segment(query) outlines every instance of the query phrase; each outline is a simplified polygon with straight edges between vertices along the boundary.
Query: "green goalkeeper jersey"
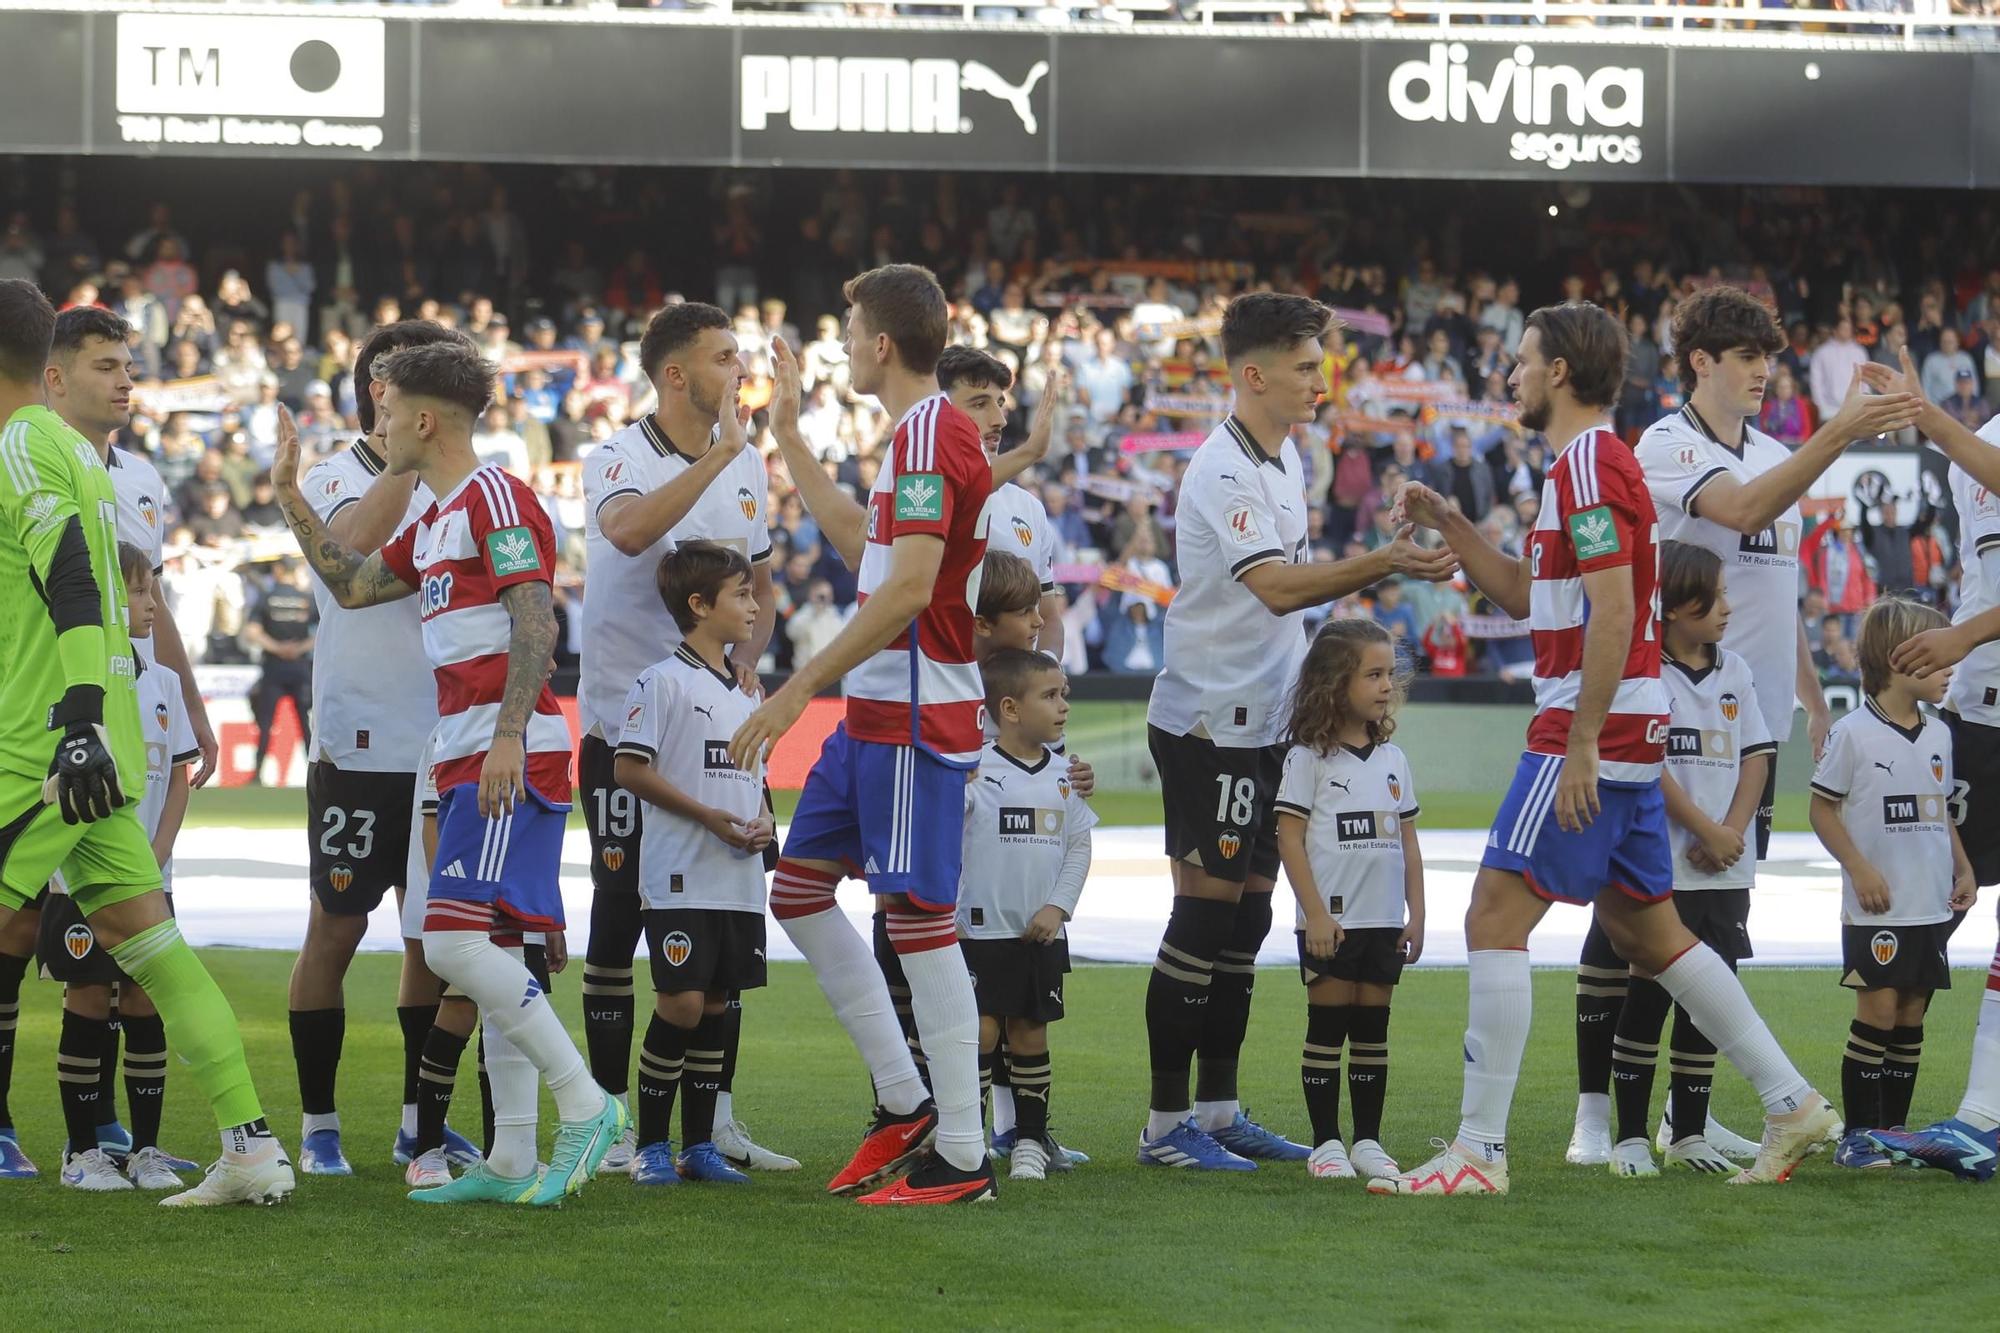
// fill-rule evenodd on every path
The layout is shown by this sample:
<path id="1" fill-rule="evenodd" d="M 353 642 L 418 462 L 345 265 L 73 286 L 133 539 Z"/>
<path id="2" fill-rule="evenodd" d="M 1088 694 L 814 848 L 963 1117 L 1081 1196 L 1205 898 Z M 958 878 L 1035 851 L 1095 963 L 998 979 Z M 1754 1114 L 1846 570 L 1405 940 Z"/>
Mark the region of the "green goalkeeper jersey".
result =
<path id="1" fill-rule="evenodd" d="M 0 771 L 41 780 L 48 773 L 60 734 L 47 728 L 50 710 L 73 684 L 99 685 L 104 689 L 104 725 L 125 792 L 143 793 L 146 775 L 144 739 L 139 717 L 133 649 L 127 631 L 126 601 L 117 550 L 117 500 L 111 476 L 92 445 L 48 408 L 33 405 L 15 412 L 0 432 Z M 61 538 L 72 516 L 80 519 L 99 592 L 104 654 L 65 667 L 46 594 L 46 581 Z"/>

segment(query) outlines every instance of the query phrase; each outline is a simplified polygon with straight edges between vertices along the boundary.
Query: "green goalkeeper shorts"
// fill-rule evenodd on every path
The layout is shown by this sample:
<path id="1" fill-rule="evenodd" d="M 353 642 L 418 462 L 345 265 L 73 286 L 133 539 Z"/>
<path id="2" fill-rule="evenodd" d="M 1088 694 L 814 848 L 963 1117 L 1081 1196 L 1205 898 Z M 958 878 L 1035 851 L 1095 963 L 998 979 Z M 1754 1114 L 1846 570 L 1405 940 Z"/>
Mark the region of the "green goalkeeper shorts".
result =
<path id="1" fill-rule="evenodd" d="M 20 812 L 0 826 L 0 907 L 18 910 L 30 904 L 59 870 L 78 907 L 88 916 L 99 909 L 162 889 L 162 875 L 135 804 L 128 802 L 107 818 L 91 823 L 66 824 L 57 808 L 42 801 L 41 784 L 14 774 L 0 774 L 0 812 Z"/>

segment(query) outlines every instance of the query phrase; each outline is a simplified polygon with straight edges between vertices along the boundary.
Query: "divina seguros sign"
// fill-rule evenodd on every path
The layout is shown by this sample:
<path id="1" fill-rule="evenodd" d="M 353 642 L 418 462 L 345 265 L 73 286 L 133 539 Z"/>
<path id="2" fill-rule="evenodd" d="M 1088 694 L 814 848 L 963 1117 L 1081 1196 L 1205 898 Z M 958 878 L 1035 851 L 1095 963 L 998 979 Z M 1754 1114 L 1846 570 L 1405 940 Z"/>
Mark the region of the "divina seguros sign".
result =
<path id="1" fill-rule="evenodd" d="M 1405 122 L 1489 126 L 1505 130 L 1508 160 L 1541 164 L 1558 173 L 1578 164 L 1637 165 L 1645 159 L 1645 146 L 1638 132 L 1646 122 L 1646 70 L 1636 65 L 1601 64 L 1588 67 L 1538 60 L 1535 50 L 1524 44 L 1510 48 L 1479 47 L 1477 60 L 1468 44 L 1433 42 L 1422 55 L 1395 63 L 1387 79 L 1386 96 L 1393 113 Z M 1579 47 L 1575 55 L 1590 55 L 1590 47 Z"/>

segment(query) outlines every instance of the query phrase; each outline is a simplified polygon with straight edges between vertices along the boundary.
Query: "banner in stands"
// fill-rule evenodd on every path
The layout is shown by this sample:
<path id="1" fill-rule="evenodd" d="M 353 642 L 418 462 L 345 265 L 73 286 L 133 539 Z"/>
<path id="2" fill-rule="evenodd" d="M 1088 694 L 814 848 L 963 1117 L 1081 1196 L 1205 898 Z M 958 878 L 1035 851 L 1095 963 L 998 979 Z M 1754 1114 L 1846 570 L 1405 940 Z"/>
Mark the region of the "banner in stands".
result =
<path id="1" fill-rule="evenodd" d="M 745 21 L 619 10 L 354 12 L 317 7 L 290 14 L 135 6 L 128 11 L 10 9 L 0 59 L 0 152 L 768 166 L 788 165 L 1570 181 L 1687 181 L 1995 187 L 2000 178 L 2000 49 L 1933 43 L 1918 51 L 1753 33 L 1618 45 L 1597 32 L 1511 26 L 1429 40 L 1417 29 L 1263 26 L 1053 32 L 1022 23 L 867 24 L 759 14 Z M 1882 108 L 1922 106 L 1916 123 Z"/>

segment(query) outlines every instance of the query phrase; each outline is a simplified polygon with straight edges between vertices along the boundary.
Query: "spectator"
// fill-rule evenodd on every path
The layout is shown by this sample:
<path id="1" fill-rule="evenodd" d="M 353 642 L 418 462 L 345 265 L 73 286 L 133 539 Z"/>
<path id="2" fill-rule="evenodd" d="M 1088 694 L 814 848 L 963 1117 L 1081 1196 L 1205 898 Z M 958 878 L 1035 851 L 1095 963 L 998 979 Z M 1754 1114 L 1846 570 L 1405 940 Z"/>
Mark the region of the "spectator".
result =
<path id="1" fill-rule="evenodd" d="M 231 270 L 224 273 L 218 285 L 215 313 L 219 322 L 226 326 L 237 322 L 247 326 L 255 333 L 259 332 L 270 323 L 270 310 L 265 304 L 254 296 L 248 283 L 237 271 Z"/>
<path id="2" fill-rule="evenodd" d="M 294 330 L 304 333 L 310 331 L 313 299 L 316 289 L 316 275 L 312 264 L 303 257 L 300 238 L 295 232 L 288 230 L 279 235 L 279 255 L 270 261 L 266 269 L 266 289 L 270 295 L 273 319 L 277 322 L 290 324 Z"/>
<path id="3" fill-rule="evenodd" d="M 1822 594 L 1831 614 L 1856 617 L 1876 599 L 1876 584 L 1855 537 L 1853 521 L 1844 515 L 1840 519 L 1823 521 L 1809 533 L 1802 544 L 1801 557 L 1808 585 Z"/>
<path id="4" fill-rule="evenodd" d="M 1848 634 L 1842 616 L 1830 613 L 1821 621 L 1821 648 L 1813 657 L 1823 685 L 1841 685 L 1859 687 L 1861 674 L 1856 646 Z"/>
<path id="5" fill-rule="evenodd" d="M 1443 678 L 1462 678 L 1468 671 L 1469 642 L 1456 611 L 1446 611 L 1435 618 L 1423 632 L 1421 644 L 1429 664 L 1429 674 Z"/>
<path id="6" fill-rule="evenodd" d="M 792 647 L 791 665 L 794 670 L 819 654 L 843 629 L 848 616 L 835 604 L 832 585 L 824 579 L 813 579 L 809 584 L 805 601 L 795 607 L 786 622 L 785 634 Z"/>
<path id="7" fill-rule="evenodd" d="M 1121 674 L 1151 675 L 1158 671 L 1163 658 L 1164 608 L 1147 590 L 1118 592 L 1105 600 L 1104 660 L 1107 670 Z M 1167 564 L 1158 557 L 1153 523 L 1135 525 L 1122 547 L 1116 569 L 1123 574 L 1153 587 L 1172 588 L 1174 579 Z"/>
<path id="8" fill-rule="evenodd" d="M 1794 447 L 1802 443 L 1813 433 L 1814 421 L 1809 404 L 1799 396 L 1797 383 L 1789 367 L 1782 362 L 1775 366 L 1758 418 L 1758 428 L 1781 443 Z"/>
<path id="9" fill-rule="evenodd" d="M 1831 338 L 1812 352 L 1809 369 L 1810 398 L 1818 416 L 1823 420 L 1829 419 L 1838 413 L 1856 371 L 1870 361 L 1868 350 L 1856 342 L 1853 325 L 1845 316 L 1836 322 Z"/>
<path id="10" fill-rule="evenodd" d="M 263 763 L 270 750 L 276 714 L 284 699 L 292 700 L 302 740 L 311 735 L 311 656 L 316 639 L 317 607 L 302 560 L 280 560 L 273 583 L 244 627 L 243 638 L 261 654 L 262 672 L 252 691 L 253 712 L 259 730 L 251 781 L 261 785 Z"/>
<path id="11" fill-rule="evenodd" d="M 1520 289 L 1516 281 L 1510 277 L 1501 283 L 1494 298 L 1479 314 L 1479 324 L 1493 329 L 1499 334 L 1499 347 L 1511 358 L 1524 333 L 1525 317 L 1519 309 Z"/>
<path id="12" fill-rule="evenodd" d="M 169 336 L 169 342 L 186 342 L 194 344 L 201 353 L 205 365 L 218 349 L 218 329 L 214 319 L 205 302 L 198 294 L 189 293 L 173 316 Z"/>
<path id="13" fill-rule="evenodd" d="M 251 443 L 259 449 L 275 451 L 278 432 L 280 400 L 280 378 L 267 370 L 258 380 L 257 398 L 244 415 L 245 429 Z"/>
<path id="14" fill-rule="evenodd" d="M 261 472 L 253 479 L 251 502 L 242 509 L 242 517 L 245 528 L 253 532 L 277 533 L 284 530 L 287 524 L 278 501 L 270 472 Z"/>
<path id="15" fill-rule="evenodd" d="M 4 232 L 0 234 L 0 280 L 17 280 L 39 285 L 45 260 L 45 255 L 28 225 L 25 214 L 17 213 L 9 221 Z"/>
<path id="16" fill-rule="evenodd" d="M 1967 429 L 1977 432 L 1990 419 L 1992 412 L 1986 400 L 1978 394 L 1975 373 L 1968 367 L 1960 367 L 1954 374 L 1952 393 L 1941 400 L 1942 409 Z"/>
<path id="17" fill-rule="evenodd" d="M 1451 454 L 1445 468 L 1447 485 L 1444 491 L 1446 498 L 1455 500 L 1459 510 L 1475 523 L 1483 519 L 1494 504 L 1494 481 L 1491 469 L 1486 462 L 1475 456 L 1469 432 L 1464 425 L 1454 425 L 1451 430 Z"/>
<path id="18" fill-rule="evenodd" d="M 204 546 L 215 547 L 242 537 L 245 531 L 243 520 L 233 503 L 229 487 L 223 482 L 200 483 L 200 488 L 195 494 L 197 507 L 186 519 L 186 524 L 196 542 Z"/>
<path id="19" fill-rule="evenodd" d="M 1075 388 L 1092 421 L 1104 428 L 1114 421 L 1126 403 L 1135 382 L 1131 365 L 1116 353 L 1116 334 L 1111 329 L 1099 328 L 1094 337 L 1095 356 L 1076 371 L 1074 379 Z"/>
<path id="20" fill-rule="evenodd" d="M 1942 402 L 1955 394 L 1957 378 L 1962 372 L 1969 380 L 1976 372 L 1977 368 L 1970 354 L 1962 350 L 1957 330 L 1948 326 L 1939 330 L 1938 349 L 1923 359 L 1920 375 L 1924 395 L 1933 402 Z"/>
<path id="21" fill-rule="evenodd" d="M 530 474 L 530 457 L 525 441 L 509 424 L 507 406 L 499 401 L 489 405 L 471 439 L 472 448 L 481 465 L 496 465 L 508 472 L 525 480 Z"/>
<path id="22" fill-rule="evenodd" d="M 1625 385 L 1618 405 L 1616 429 L 1630 442 L 1636 441 L 1638 434 L 1658 419 L 1654 386 L 1659 377 L 1661 356 L 1659 347 L 1649 335 L 1647 321 L 1642 314 L 1635 312 L 1628 319 L 1629 344 Z"/>
<path id="23" fill-rule="evenodd" d="M 1891 595 L 1919 591 L 1912 545 L 1916 530 L 1899 522 L 1899 506 L 1894 496 L 1886 496 L 1880 501 L 1878 522 L 1870 523 L 1865 508 L 1862 512 L 1860 531 L 1863 547 L 1873 562 L 1876 582 L 1880 590 Z"/>

